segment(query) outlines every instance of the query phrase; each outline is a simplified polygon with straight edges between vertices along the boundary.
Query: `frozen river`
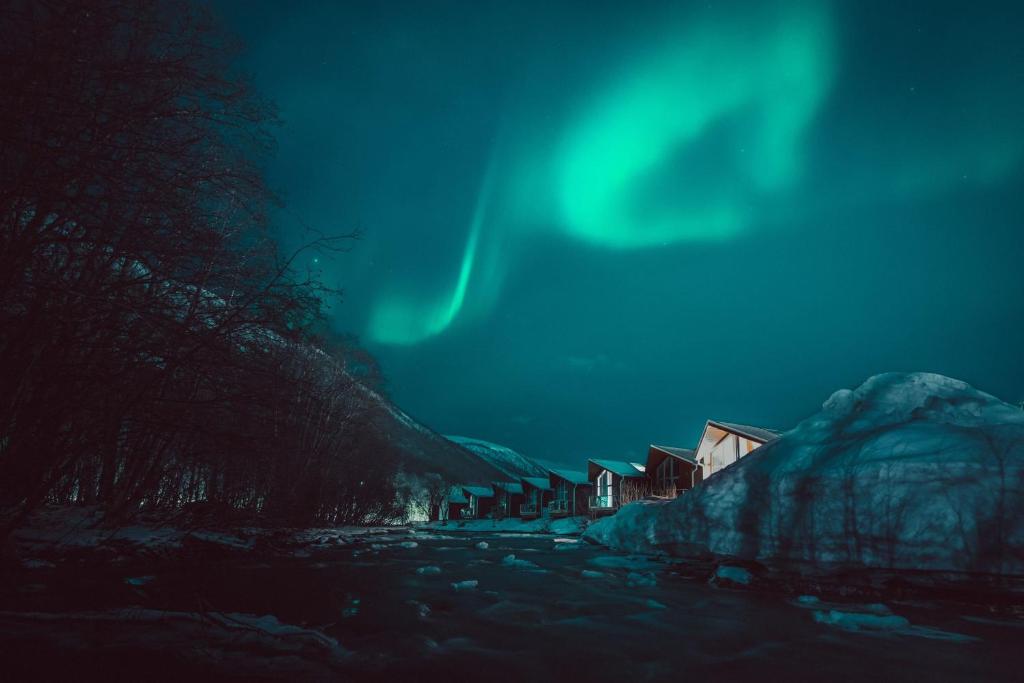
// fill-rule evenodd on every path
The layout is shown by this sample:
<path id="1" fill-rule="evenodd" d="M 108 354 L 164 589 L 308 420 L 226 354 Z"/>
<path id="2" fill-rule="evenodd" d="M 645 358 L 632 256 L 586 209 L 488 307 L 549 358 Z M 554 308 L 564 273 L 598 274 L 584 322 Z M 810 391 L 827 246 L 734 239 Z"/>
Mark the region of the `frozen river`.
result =
<path id="1" fill-rule="evenodd" d="M 619 555 L 572 538 L 543 535 L 441 532 L 373 534 L 342 544 L 329 539 L 291 557 L 255 558 L 248 553 L 212 554 L 140 577 L 132 563 L 69 573 L 43 571 L 32 588 L 6 592 L 0 646 L 16 671 L 45 673 L 48 666 L 82 666 L 96 674 L 139 669 L 151 677 L 193 675 L 214 666 L 221 675 L 382 680 L 592 681 L 729 680 L 1018 680 L 1024 620 L 932 604 L 844 605 L 717 587 L 691 577 L 684 566 Z M 187 615 L 195 611 L 234 615 L 229 636 L 222 635 L 223 619 L 191 623 L 162 615 Z M 324 647 L 267 647 L 277 632 L 284 642 L 296 634 L 323 636 Z M 40 617 L 57 610 L 70 615 L 56 620 Z M 141 614 L 141 622 L 124 616 L 129 607 Z"/>

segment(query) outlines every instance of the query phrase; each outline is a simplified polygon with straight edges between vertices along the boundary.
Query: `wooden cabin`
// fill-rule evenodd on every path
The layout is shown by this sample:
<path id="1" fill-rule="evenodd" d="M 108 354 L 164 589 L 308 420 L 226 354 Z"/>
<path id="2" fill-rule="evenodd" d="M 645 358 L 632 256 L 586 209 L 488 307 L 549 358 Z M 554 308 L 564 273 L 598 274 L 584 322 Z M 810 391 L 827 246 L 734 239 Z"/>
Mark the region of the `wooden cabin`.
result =
<path id="1" fill-rule="evenodd" d="M 652 495 L 664 498 L 674 498 L 680 493 L 691 488 L 694 484 L 694 472 L 697 468 L 696 451 L 689 449 L 655 445 L 651 444 L 649 448 L 645 469 L 645 473 L 650 481 Z"/>
<path id="2" fill-rule="evenodd" d="M 550 517 L 567 517 L 580 515 L 588 513 L 588 501 L 592 485 L 586 472 L 558 469 L 549 469 L 549 483 L 552 490 L 552 498 L 547 509 Z"/>
<path id="3" fill-rule="evenodd" d="M 463 485 L 462 490 L 468 501 L 466 508 L 462 512 L 462 519 L 477 519 L 484 518 L 490 515 L 495 501 L 495 492 L 493 488 L 484 486 L 475 486 Z"/>
<path id="4" fill-rule="evenodd" d="M 696 459 L 697 469 L 694 474 L 694 483 L 704 480 L 749 454 L 762 445 L 777 438 L 779 434 L 773 430 L 750 426 L 709 420 L 706 424 L 696 451 Z"/>
<path id="5" fill-rule="evenodd" d="M 522 477 L 523 501 L 520 507 L 520 518 L 525 519 L 536 519 L 543 515 L 546 507 L 552 499 L 553 490 L 549 478 L 539 477 Z"/>
<path id="6" fill-rule="evenodd" d="M 498 519 L 520 516 L 520 506 L 522 505 L 524 492 L 523 485 L 519 482 L 497 481 L 492 482 L 495 493 L 494 505 L 492 509 L 492 516 Z"/>
<path id="7" fill-rule="evenodd" d="M 449 490 L 440 508 L 440 516 L 442 520 L 458 520 L 464 518 L 463 511 L 468 507 L 469 501 L 460 486 L 453 486 Z"/>
<path id="8" fill-rule="evenodd" d="M 594 488 L 588 504 L 591 516 L 614 513 L 621 505 L 643 498 L 650 493 L 650 484 L 644 472 L 644 465 L 622 461 L 589 459 L 588 464 L 588 479 Z"/>

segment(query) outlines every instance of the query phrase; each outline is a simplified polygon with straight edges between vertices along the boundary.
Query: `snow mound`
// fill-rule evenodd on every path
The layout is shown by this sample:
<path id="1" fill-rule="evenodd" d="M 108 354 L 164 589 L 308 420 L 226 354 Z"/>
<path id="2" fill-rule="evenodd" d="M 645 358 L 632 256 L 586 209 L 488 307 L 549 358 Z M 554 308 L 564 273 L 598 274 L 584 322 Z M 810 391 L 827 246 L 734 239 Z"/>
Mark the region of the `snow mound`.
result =
<path id="1" fill-rule="evenodd" d="M 669 503 L 644 502 L 627 505 L 615 515 L 589 526 L 584 536 L 604 545 L 631 552 L 662 552 L 682 556 L 713 554 L 769 562 L 790 562 L 821 567 L 839 566 L 1000 574 L 1024 574 L 1024 411 L 949 377 L 924 373 L 890 373 L 872 377 L 855 390 L 839 390 L 825 402 L 821 411 L 778 439 L 718 473 L 691 491 Z"/>

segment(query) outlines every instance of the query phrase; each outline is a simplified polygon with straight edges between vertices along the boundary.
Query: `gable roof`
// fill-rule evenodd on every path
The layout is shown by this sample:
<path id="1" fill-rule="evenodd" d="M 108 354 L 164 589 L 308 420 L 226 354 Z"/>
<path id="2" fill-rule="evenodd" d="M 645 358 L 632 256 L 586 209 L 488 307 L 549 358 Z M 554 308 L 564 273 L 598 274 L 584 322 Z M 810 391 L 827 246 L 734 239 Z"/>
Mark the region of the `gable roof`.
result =
<path id="1" fill-rule="evenodd" d="M 608 470 L 614 474 L 625 477 L 639 478 L 644 476 L 644 465 L 637 464 L 624 461 L 588 459 L 588 463 L 592 463 L 602 469 Z"/>
<path id="2" fill-rule="evenodd" d="M 521 482 L 511 482 L 495 481 L 493 484 L 495 489 L 504 491 L 510 494 L 523 494 L 523 489 Z"/>
<path id="3" fill-rule="evenodd" d="M 449 491 L 447 497 L 447 502 L 450 504 L 466 504 L 469 502 L 464 493 L 461 487 L 452 487 Z"/>
<path id="4" fill-rule="evenodd" d="M 725 430 L 762 443 L 766 443 L 779 437 L 780 433 L 774 430 L 746 425 L 719 421 L 715 420 L 709 420 L 708 423 Z"/>
<path id="5" fill-rule="evenodd" d="M 540 490 L 547 491 L 551 490 L 550 480 L 548 478 L 532 477 L 523 477 L 522 480 L 531 486 Z"/>
<path id="6" fill-rule="evenodd" d="M 467 494 L 481 498 L 485 498 L 494 497 L 495 494 L 493 488 L 480 486 L 462 486 L 462 490 Z"/>
<path id="7" fill-rule="evenodd" d="M 549 470 L 551 475 L 565 480 L 577 485 L 589 485 L 590 483 L 588 475 L 586 472 L 570 470 L 556 469 Z"/>
<path id="8" fill-rule="evenodd" d="M 672 456 L 686 461 L 692 464 L 696 464 L 696 454 L 694 450 L 690 449 L 674 447 L 662 446 L 651 444 L 650 448 L 656 449 Z"/>

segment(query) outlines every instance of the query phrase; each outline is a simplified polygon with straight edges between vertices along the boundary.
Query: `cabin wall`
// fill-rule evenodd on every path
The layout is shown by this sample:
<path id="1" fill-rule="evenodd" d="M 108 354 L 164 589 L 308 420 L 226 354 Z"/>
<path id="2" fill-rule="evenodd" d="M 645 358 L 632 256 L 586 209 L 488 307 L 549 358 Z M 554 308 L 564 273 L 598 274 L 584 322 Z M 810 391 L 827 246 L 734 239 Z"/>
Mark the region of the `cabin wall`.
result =
<path id="1" fill-rule="evenodd" d="M 690 489 L 693 485 L 693 473 L 697 466 L 682 459 L 672 456 L 668 456 L 656 467 L 647 472 L 651 488 L 654 493 L 664 495 L 673 485 L 677 492 Z"/>
<path id="2" fill-rule="evenodd" d="M 480 498 L 478 504 L 478 512 L 477 510 L 478 517 L 486 517 L 493 511 L 495 500 L 492 496 L 488 498 Z"/>
<path id="3" fill-rule="evenodd" d="M 461 511 L 469 506 L 465 503 L 449 503 L 441 506 L 441 520 L 457 520 L 461 519 Z"/>
<path id="4" fill-rule="evenodd" d="M 522 504 L 533 503 L 535 502 L 538 508 L 539 514 L 544 508 L 553 498 L 553 493 L 550 491 L 545 491 L 532 486 L 528 484 L 524 484 L 524 493 L 520 502 Z"/>
<path id="5" fill-rule="evenodd" d="M 593 489 L 589 486 L 583 485 L 577 485 L 576 488 L 574 500 L 575 504 L 575 510 L 574 514 L 577 516 L 585 515 L 589 513 L 589 497 Z"/>
<path id="6" fill-rule="evenodd" d="M 507 516 L 514 517 L 520 517 L 520 507 L 524 501 L 525 497 L 523 494 L 507 494 L 508 498 Z"/>
<path id="7" fill-rule="evenodd" d="M 570 500 L 570 514 L 579 516 L 588 514 L 589 508 L 589 497 L 592 493 L 594 487 L 583 484 L 574 485 L 568 481 L 552 475 L 551 479 L 553 491 L 546 494 L 548 503 L 560 497 L 560 487 L 564 487 L 564 493 L 566 500 Z"/>
<path id="8" fill-rule="evenodd" d="M 705 479 L 747 455 L 761 445 L 761 443 L 733 434 L 729 434 L 717 444 L 712 444 L 710 438 L 703 441 L 697 451 L 698 461 L 702 463 L 703 477 Z"/>

